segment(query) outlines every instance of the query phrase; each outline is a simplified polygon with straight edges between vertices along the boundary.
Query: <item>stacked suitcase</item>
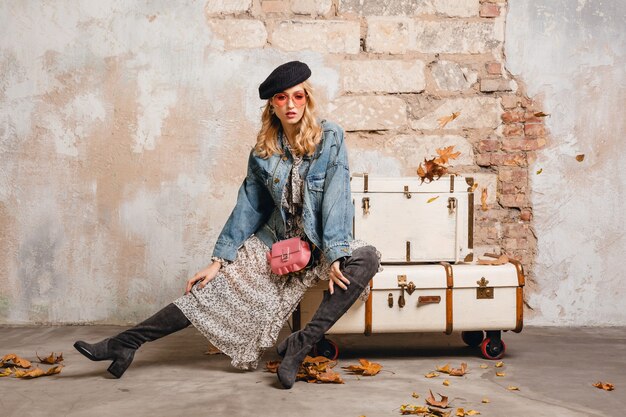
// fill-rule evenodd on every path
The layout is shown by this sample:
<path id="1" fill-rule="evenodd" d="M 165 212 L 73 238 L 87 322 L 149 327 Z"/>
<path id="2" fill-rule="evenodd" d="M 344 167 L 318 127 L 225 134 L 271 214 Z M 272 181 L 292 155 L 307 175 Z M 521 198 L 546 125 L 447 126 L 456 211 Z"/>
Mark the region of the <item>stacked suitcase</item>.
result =
<path id="1" fill-rule="evenodd" d="M 503 265 L 480 265 L 474 260 L 473 245 L 473 179 L 450 175 L 429 183 L 422 183 L 418 177 L 373 177 L 366 174 L 352 174 L 351 185 L 355 215 L 353 221 L 354 237 L 371 243 L 381 252 L 383 270 L 374 276 L 370 284 L 371 292 L 367 302 L 357 301 L 330 330 L 329 334 L 365 333 L 446 332 L 461 331 L 464 342 L 470 346 L 480 346 L 483 357 L 497 360 L 503 356 L 506 348 L 500 332 L 510 330 L 521 332 L 523 323 L 523 297 L 524 273 L 521 264 L 513 259 Z M 327 282 L 322 280 L 317 286 L 308 291 L 291 319 L 294 330 L 309 321 L 321 301 Z M 326 338 L 317 346 L 318 354 L 336 358 L 339 348 Z"/>

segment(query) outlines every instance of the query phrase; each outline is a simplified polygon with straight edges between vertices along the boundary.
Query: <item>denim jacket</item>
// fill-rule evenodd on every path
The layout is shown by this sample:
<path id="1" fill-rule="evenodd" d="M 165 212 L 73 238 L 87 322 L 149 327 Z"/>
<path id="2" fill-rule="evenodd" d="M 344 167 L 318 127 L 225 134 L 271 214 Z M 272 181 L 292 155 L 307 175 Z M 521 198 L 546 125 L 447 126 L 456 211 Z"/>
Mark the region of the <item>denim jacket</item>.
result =
<path id="1" fill-rule="evenodd" d="M 352 222 L 354 210 L 351 198 L 349 167 L 343 129 L 336 124 L 322 119 L 323 136 L 313 155 L 304 155 L 300 173 L 308 172 L 303 182 L 303 208 L 302 213 L 305 233 L 309 240 L 322 250 L 327 260 L 331 263 L 339 258 L 351 255 L 349 243 L 352 239 Z M 293 158 L 282 142 L 282 135 L 279 135 L 279 147 L 285 151 L 283 155 L 274 154 L 265 160 L 255 155 L 254 149 L 250 152 L 246 176 L 239 190 L 236 204 L 216 242 L 212 256 L 232 261 L 236 259 L 238 249 L 253 233 L 269 247 L 275 242 L 284 238 L 286 215 L 281 206 L 281 197 L 293 164 Z"/>

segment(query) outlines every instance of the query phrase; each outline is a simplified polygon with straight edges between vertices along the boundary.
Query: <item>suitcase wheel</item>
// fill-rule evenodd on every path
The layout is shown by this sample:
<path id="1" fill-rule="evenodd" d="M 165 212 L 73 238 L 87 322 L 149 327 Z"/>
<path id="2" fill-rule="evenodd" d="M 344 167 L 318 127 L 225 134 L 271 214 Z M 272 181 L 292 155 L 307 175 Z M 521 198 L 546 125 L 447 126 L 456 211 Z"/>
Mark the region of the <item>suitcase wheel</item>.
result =
<path id="1" fill-rule="evenodd" d="M 461 335 L 463 342 L 470 347 L 478 347 L 482 342 L 484 338 L 484 331 L 462 331 Z"/>
<path id="2" fill-rule="evenodd" d="M 492 360 L 496 360 L 503 357 L 506 349 L 505 343 L 501 339 L 498 344 L 497 342 L 492 342 L 491 338 L 485 338 L 480 345 L 481 351 L 484 358 Z"/>
<path id="3" fill-rule="evenodd" d="M 336 343 L 328 339 L 324 338 L 318 342 L 313 348 L 313 356 L 323 356 L 329 359 L 334 360 L 338 358 L 339 353 L 339 349 Z"/>

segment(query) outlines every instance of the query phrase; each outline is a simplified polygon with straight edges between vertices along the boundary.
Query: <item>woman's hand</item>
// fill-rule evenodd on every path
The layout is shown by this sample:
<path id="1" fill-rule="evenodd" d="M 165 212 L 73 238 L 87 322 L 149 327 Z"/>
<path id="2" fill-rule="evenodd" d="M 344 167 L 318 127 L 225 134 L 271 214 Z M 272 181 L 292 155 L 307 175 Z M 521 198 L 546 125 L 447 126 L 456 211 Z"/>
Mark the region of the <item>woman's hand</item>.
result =
<path id="1" fill-rule="evenodd" d="M 211 265 L 200 271 L 190 279 L 187 282 L 185 294 L 188 294 L 193 286 L 196 282 L 201 280 L 203 281 L 198 284 L 198 288 L 201 289 L 209 283 L 217 274 L 222 264 L 218 261 L 214 261 Z"/>
<path id="2" fill-rule="evenodd" d="M 329 281 L 329 291 L 331 295 L 334 293 L 334 285 L 337 284 L 341 288 L 345 290 L 347 289 L 347 285 L 351 282 L 341 273 L 340 268 L 340 262 L 341 261 L 337 260 L 332 263 L 330 270 Z"/>

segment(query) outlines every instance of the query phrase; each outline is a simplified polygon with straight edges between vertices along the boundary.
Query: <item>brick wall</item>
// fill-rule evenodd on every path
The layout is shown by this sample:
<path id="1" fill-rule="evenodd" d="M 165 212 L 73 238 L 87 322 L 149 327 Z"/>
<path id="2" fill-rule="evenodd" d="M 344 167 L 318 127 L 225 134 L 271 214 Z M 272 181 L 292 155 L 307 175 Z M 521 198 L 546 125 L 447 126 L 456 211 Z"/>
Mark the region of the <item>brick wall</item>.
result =
<path id="1" fill-rule="evenodd" d="M 373 142 L 380 137 L 405 144 L 395 152 L 414 153 L 414 157 L 403 157 L 407 165 L 403 172 L 413 176 L 418 164 L 427 155 L 417 152 L 425 147 L 406 145 L 408 136 L 420 144 L 453 145 L 466 153 L 453 168 L 455 172 L 474 176 L 479 185 L 476 191 L 475 242 L 477 253 L 503 250 L 522 261 L 531 277 L 536 240 L 532 227 L 532 208 L 529 198 L 529 164 L 535 157 L 535 152 L 546 145 L 546 132 L 542 118 L 535 115 L 541 111 L 541 105 L 525 95 L 523 84 L 507 73 L 503 45 L 507 4 L 505 0 L 372 1 L 354 0 L 250 0 L 230 2 L 209 2 L 206 8 L 207 18 L 216 35 L 222 39 L 226 48 L 249 48 L 270 47 L 289 52 L 311 50 L 325 54 L 339 69 L 342 93 L 328 105 L 328 116 L 342 125 L 353 143 Z M 460 111 L 459 117 L 441 129 L 438 118 Z M 485 188 L 487 195 L 486 210 L 482 210 L 481 199 Z"/>

